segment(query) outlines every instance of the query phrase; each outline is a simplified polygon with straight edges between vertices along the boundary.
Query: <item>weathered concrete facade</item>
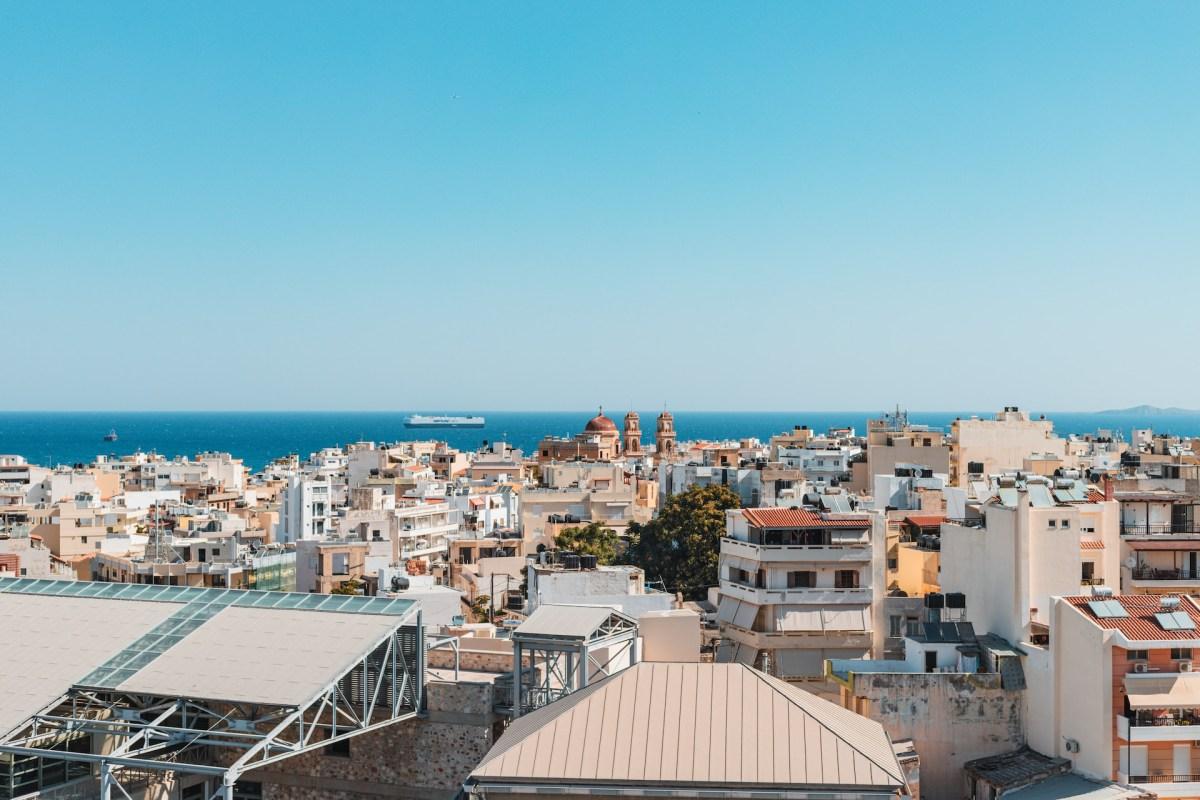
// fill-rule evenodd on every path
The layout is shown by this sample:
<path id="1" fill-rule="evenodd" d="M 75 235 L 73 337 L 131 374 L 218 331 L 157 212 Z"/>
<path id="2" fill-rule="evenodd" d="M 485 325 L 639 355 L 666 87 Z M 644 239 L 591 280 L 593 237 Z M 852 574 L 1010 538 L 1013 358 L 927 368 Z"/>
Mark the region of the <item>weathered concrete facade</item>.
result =
<path id="1" fill-rule="evenodd" d="M 1017 749 L 1025 743 L 1022 709 L 1023 692 L 1002 689 L 999 674 L 935 673 L 853 673 L 849 681 L 842 684 L 842 705 L 882 724 L 893 740 L 911 738 L 921 760 L 921 796 L 931 798 L 954 798 L 962 795 L 962 766 L 968 761 Z"/>

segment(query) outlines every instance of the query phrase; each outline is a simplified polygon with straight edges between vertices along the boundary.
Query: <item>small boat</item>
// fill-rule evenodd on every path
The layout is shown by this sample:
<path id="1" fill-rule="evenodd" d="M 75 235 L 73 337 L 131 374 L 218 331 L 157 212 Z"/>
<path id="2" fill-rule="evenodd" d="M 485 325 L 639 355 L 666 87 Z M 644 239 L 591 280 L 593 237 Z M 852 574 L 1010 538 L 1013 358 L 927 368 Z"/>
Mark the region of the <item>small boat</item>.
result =
<path id="1" fill-rule="evenodd" d="M 115 429 L 111 429 L 102 439 L 107 442 L 112 442 L 117 441 L 118 437 L 117 433 Z"/>

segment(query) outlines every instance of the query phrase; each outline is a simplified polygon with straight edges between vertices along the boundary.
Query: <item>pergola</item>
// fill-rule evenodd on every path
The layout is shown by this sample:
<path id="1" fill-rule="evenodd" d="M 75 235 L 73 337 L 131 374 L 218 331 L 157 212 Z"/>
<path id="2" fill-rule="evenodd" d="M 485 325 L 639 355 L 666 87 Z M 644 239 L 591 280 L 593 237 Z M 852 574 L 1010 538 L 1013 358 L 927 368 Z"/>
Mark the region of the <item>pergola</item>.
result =
<path id="1" fill-rule="evenodd" d="M 513 631 L 514 663 L 512 716 L 518 717 L 587 686 L 593 669 L 602 677 L 637 662 L 637 623 L 633 618 L 608 606 L 586 606 L 541 604 L 530 617 Z M 529 670 L 522 665 L 525 655 L 529 657 Z"/>
<path id="2" fill-rule="evenodd" d="M 413 600 L 142 585 L 0 579 L 0 613 L 6 613 L 6 603 L 55 613 L 54 599 L 87 598 L 60 609 L 65 614 L 111 616 L 114 601 L 132 601 L 140 612 L 150 612 L 143 633 L 52 696 L 40 709 L 0 734 L 0 753 L 84 765 L 97 781 L 100 799 L 132 798 L 131 789 L 156 774 L 200 775 L 210 779 L 208 800 L 232 800 L 234 785 L 245 772 L 413 717 L 423 704 L 423 638 L 419 608 Z M 89 740 L 103 742 L 101 753 L 77 744 Z M 171 604 L 147 609 L 142 603 Z"/>

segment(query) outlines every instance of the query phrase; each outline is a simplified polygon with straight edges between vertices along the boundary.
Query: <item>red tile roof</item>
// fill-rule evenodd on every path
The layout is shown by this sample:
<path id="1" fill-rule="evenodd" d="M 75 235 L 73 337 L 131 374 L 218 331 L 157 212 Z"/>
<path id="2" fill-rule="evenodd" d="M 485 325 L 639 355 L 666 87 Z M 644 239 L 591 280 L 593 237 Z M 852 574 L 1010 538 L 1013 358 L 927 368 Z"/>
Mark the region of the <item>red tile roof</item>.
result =
<path id="1" fill-rule="evenodd" d="M 1097 503 L 1105 501 L 1105 497 L 1104 493 L 1093 488 L 1089 488 L 1087 499 L 1089 503 Z"/>
<path id="2" fill-rule="evenodd" d="M 1107 630 L 1117 630 L 1131 641 L 1164 641 L 1200 638 L 1200 609 L 1189 596 L 1180 596 L 1177 611 L 1189 614 L 1196 626 L 1196 630 L 1164 630 L 1153 615 L 1162 611 L 1161 597 L 1153 595 L 1115 595 L 1110 597 L 1092 596 L 1080 596 L 1064 598 L 1100 628 Z M 1121 618 L 1097 618 L 1091 610 L 1088 603 L 1100 600 L 1110 600 L 1119 602 L 1129 616 Z"/>
<path id="3" fill-rule="evenodd" d="M 931 514 L 927 515 L 909 515 L 905 517 L 905 521 L 915 526 L 924 528 L 929 527 L 939 526 L 946 518 L 944 514 Z"/>
<path id="4" fill-rule="evenodd" d="M 761 528 L 805 528 L 824 527 L 867 528 L 872 524 L 867 516 L 848 518 L 842 516 L 834 517 L 825 516 L 811 509 L 770 507 L 766 508 L 743 509 L 742 512 L 750 525 Z"/>
<path id="5" fill-rule="evenodd" d="M 1095 539 L 1082 539 L 1080 543 L 1082 549 L 1087 550 L 1104 549 L 1105 546 L 1103 542 Z"/>
<path id="6" fill-rule="evenodd" d="M 1180 539 L 1150 541 L 1133 539 L 1126 540 L 1131 549 L 1137 551 L 1155 550 L 1160 551 L 1183 551 L 1200 550 L 1200 540 L 1178 538 Z"/>

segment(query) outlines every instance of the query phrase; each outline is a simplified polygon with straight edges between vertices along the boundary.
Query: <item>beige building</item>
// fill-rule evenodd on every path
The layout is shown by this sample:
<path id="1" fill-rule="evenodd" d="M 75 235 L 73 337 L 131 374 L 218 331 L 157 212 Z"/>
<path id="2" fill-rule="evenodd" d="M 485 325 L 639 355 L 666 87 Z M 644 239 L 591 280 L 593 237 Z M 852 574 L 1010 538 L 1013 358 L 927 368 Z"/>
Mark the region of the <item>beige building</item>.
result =
<path id="1" fill-rule="evenodd" d="M 877 475 L 894 475 L 897 467 L 904 465 L 920 465 L 939 475 L 950 474 L 951 448 L 942 431 L 925 426 L 910 423 L 906 413 L 898 409 L 894 414 L 887 414 L 867 422 L 866 460 L 852 463 L 852 486 L 863 492 L 871 492 Z"/>
<path id="2" fill-rule="evenodd" d="M 861 514 L 824 514 L 808 508 L 760 508 L 728 510 L 726 535 L 721 539 L 719 616 L 722 641 L 717 660 L 752 665 L 787 680 L 824 682 L 825 659 L 869 658 L 883 651 L 882 619 L 877 620 L 884 596 L 885 538 L 882 516 Z"/>
<path id="3" fill-rule="evenodd" d="M 1120 781 L 1163 798 L 1200 798 L 1200 673 L 1193 672 L 1194 658 L 1200 651 L 1200 610 L 1192 598 L 1101 593 L 1056 599 L 1048 657 L 1052 667 L 1043 702 L 1031 704 L 1030 743 L 1043 752 L 1070 760 L 1075 770 L 1094 778 Z"/>
<path id="4" fill-rule="evenodd" d="M 956 420 L 951 424 L 950 445 L 950 481 L 953 486 L 965 486 L 970 478 L 1023 468 L 1026 458 L 1036 454 L 1066 460 L 1066 440 L 1055 435 L 1052 422 L 1043 418 L 1036 420 L 1013 405 L 998 413 L 991 420 L 974 418 Z"/>
<path id="5" fill-rule="evenodd" d="M 994 633 L 1011 642 L 1041 641 L 1048 633 L 1052 597 L 1078 594 L 1080 586 L 1114 585 L 1118 579 L 1120 544 L 1117 502 L 1107 500 L 1078 480 L 1001 476 L 988 497 L 970 509 L 970 518 L 944 522 L 940 528 L 940 585 L 945 591 L 963 593 L 969 598 L 968 618 L 979 631 Z"/>

